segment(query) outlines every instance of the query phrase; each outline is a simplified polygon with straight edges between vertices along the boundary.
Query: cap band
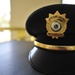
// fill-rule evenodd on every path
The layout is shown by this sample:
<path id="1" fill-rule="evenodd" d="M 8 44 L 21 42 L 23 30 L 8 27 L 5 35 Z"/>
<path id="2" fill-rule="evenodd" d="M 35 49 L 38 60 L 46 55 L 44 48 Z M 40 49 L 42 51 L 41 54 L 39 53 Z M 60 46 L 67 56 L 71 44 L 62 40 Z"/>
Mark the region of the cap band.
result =
<path id="1" fill-rule="evenodd" d="M 70 51 L 74 51 L 75 50 L 75 46 L 64 46 L 56 45 L 52 45 L 41 43 L 37 41 L 34 41 L 34 45 L 38 47 L 50 50 L 61 50 Z"/>

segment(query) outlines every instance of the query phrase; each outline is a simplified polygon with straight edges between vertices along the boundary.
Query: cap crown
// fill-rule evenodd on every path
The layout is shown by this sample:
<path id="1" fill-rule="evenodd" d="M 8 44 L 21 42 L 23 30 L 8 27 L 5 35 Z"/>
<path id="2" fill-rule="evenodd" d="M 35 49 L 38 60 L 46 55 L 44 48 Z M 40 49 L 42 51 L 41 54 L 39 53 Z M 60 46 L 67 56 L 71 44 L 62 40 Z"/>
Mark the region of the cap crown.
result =
<path id="1" fill-rule="evenodd" d="M 49 44 L 53 44 L 68 45 L 75 45 L 74 38 L 75 40 L 75 12 L 74 8 L 75 10 L 75 5 L 60 4 L 54 4 L 56 5 L 51 5 L 43 7 L 39 9 L 38 9 L 31 14 L 28 18 L 26 22 L 26 28 L 29 34 L 37 38 L 37 41 Z M 52 37 L 47 36 L 46 21 L 45 19 L 49 16 L 49 13 L 53 14 L 57 11 L 61 14 L 62 14 L 66 13 L 66 17 L 70 19 L 69 20 L 67 23 L 67 28 L 64 34 L 66 35 L 62 38 L 54 39 L 52 39 Z"/>

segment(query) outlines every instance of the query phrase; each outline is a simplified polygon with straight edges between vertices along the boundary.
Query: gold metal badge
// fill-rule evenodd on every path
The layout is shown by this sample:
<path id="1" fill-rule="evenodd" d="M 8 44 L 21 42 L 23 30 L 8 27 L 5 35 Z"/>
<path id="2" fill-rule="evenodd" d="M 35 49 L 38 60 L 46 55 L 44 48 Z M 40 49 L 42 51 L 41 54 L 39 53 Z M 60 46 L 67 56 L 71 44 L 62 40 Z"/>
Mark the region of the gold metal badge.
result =
<path id="1" fill-rule="evenodd" d="M 65 30 L 66 32 L 67 27 L 67 23 L 69 19 L 67 17 L 66 19 L 66 14 L 60 14 L 57 10 L 54 14 L 50 14 L 49 12 L 49 16 L 50 17 L 46 18 L 46 28 L 48 32 L 47 31 L 47 35 L 52 37 L 53 38 L 59 39 L 57 38 L 62 37 L 64 36 L 64 34 Z"/>

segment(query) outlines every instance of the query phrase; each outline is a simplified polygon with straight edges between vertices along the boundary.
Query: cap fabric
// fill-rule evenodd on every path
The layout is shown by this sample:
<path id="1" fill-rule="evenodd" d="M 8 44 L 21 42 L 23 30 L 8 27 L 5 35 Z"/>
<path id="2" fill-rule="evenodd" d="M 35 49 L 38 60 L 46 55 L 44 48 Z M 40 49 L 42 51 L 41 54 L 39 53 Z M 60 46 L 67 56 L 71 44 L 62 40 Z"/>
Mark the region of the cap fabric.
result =
<path id="1" fill-rule="evenodd" d="M 31 14 L 28 18 L 26 22 L 26 28 L 28 33 L 36 38 L 36 41 L 44 44 L 53 45 L 68 46 L 74 46 L 75 44 L 75 40 L 74 42 L 75 38 L 75 12 L 74 8 L 75 10 L 75 5 L 60 4 L 57 4 L 53 5 L 45 6 L 43 7 L 38 9 Z M 48 50 L 44 48 L 39 47 L 34 45 L 34 48 L 30 51 L 29 56 L 29 60 L 32 66 L 37 70 L 42 72 L 43 73 L 51 75 L 56 75 L 60 74 L 58 75 L 62 74 L 62 75 L 66 74 L 70 75 L 75 74 L 75 53 L 74 49 L 73 51 L 69 51 L 59 50 L 61 51 L 55 50 Z M 48 36 L 47 33 L 46 25 L 46 21 L 45 19 L 49 17 L 49 13 L 54 14 L 57 10 L 60 14 L 64 14 L 64 13 L 66 14 L 66 18 L 68 18 L 69 19 L 67 23 L 67 28 L 65 32 L 64 33 L 64 37 L 60 38 L 60 36 L 57 40 L 56 38 L 52 39 L 52 37 Z"/>
<path id="2" fill-rule="evenodd" d="M 57 4 L 59 5 L 54 5 L 46 6 L 35 11 L 31 14 L 27 20 L 26 25 L 27 30 L 29 34 L 37 38 L 36 40 L 43 43 L 51 44 L 56 45 L 54 44 L 58 45 L 56 44 L 61 45 L 75 45 L 74 38 L 75 40 L 75 15 L 74 17 L 75 13 L 75 9 L 74 11 L 75 7 L 75 5 L 71 5 L 61 4 Z M 69 20 L 67 24 L 67 29 L 65 33 L 65 36 L 63 38 L 59 38 L 57 41 L 57 39 L 53 39 L 52 41 L 52 37 L 48 37 L 47 34 L 46 26 L 46 22 L 45 17 L 46 19 L 49 15 L 49 13 L 53 14 L 57 11 L 59 11 L 60 14 L 62 14 L 66 13 L 66 17 L 70 19 Z"/>

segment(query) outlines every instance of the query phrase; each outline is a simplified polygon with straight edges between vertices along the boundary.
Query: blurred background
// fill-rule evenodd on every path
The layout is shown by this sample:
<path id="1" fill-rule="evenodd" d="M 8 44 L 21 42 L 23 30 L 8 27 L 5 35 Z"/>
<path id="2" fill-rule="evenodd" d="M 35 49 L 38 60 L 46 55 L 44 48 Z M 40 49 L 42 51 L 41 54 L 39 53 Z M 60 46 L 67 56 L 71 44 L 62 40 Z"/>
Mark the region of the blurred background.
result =
<path id="1" fill-rule="evenodd" d="M 71 2 L 75 3 L 73 1 L 75 0 L 72 1 L 72 0 L 70 0 L 71 2 L 69 2 L 69 0 L 0 0 L 0 42 L 6 42 L 6 41 L 10 41 L 10 40 L 26 40 L 26 41 L 34 41 L 35 38 L 33 36 L 31 36 L 27 32 L 25 27 L 25 23 L 28 17 L 32 12 L 39 8 L 47 5 L 52 5 L 52 4 L 61 4 L 61 3 L 67 3 L 68 1 L 70 4 Z"/>

